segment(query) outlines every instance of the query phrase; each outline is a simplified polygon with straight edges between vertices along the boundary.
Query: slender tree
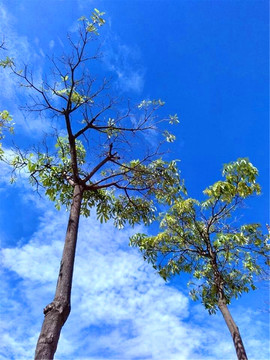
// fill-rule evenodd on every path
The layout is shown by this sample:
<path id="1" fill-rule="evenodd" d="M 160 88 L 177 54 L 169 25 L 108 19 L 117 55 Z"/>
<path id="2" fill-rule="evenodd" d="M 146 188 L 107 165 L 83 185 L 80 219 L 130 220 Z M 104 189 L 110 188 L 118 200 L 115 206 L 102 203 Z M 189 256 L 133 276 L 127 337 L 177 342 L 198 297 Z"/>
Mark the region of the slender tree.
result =
<path id="1" fill-rule="evenodd" d="M 175 162 L 167 163 L 160 159 L 159 145 L 154 149 L 149 145 L 144 148 L 143 144 L 149 144 L 148 137 L 156 133 L 159 120 L 156 115 L 156 111 L 165 104 L 160 100 L 145 100 L 135 107 L 128 104 L 117 109 L 118 101 L 110 96 L 108 90 L 108 81 L 105 80 L 99 85 L 89 70 L 89 64 L 97 58 L 97 54 L 89 55 L 89 42 L 97 37 L 99 27 L 105 23 L 102 13 L 95 9 L 90 19 L 83 17 L 79 19 L 79 36 L 75 41 L 70 35 L 68 38 L 71 49 L 69 56 L 65 55 L 59 59 L 52 59 L 53 70 L 49 77 L 50 81 L 46 80 L 41 83 L 35 83 L 33 76 L 26 66 L 23 70 L 17 70 L 12 61 L 8 64 L 14 74 L 18 76 L 23 86 L 30 90 L 32 101 L 27 106 L 29 110 L 50 114 L 55 122 L 55 147 L 51 146 L 52 141 L 47 140 L 45 151 L 35 150 L 30 153 L 19 150 L 11 163 L 16 170 L 27 167 L 31 183 L 39 188 L 43 187 L 46 194 L 57 206 L 66 205 L 70 213 L 54 300 L 44 308 L 45 317 L 36 348 L 35 359 L 53 359 L 57 346 L 61 330 L 70 313 L 70 300 L 75 253 L 80 215 L 89 216 L 91 207 L 96 209 L 98 219 L 102 222 L 113 219 L 116 226 L 120 228 L 126 223 L 133 225 L 140 222 L 149 224 L 155 216 L 154 196 L 158 199 L 162 199 L 166 196 L 171 197 L 178 192 L 180 187 L 179 178 Z M 174 140 L 174 136 L 166 131 L 164 140 L 170 142 Z M 178 122 L 177 115 L 165 119 L 171 124 Z M 135 150 L 139 157 L 134 159 Z"/>
<path id="2" fill-rule="evenodd" d="M 195 300 L 200 299 L 211 315 L 219 309 L 231 334 L 237 355 L 239 360 L 246 360 L 247 356 L 239 330 L 228 308 L 232 298 L 237 298 L 243 293 L 255 288 L 254 278 L 263 272 L 267 263 L 269 264 L 269 246 L 267 237 L 262 234 L 259 224 L 249 224 L 239 225 L 239 221 L 232 218 L 233 212 L 242 210 L 243 201 L 249 196 L 260 193 L 260 187 L 256 181 L 258 170 L 246 159 L 238 159 L 237 161 L 224 166 L 223 172 L 224 180 L 217 182 L 203 192 L 208 198 L 201 202 L 184 195 L 176 200 L 168 212 L 162 216 L 161 225 L 162 230 L 157 236 L 147 236 L 143 234 L 137 234 L 131 238 L 131 244 L 139 247 L 145 259 L 151 262 L 165 280 L 182 272 L 191 273 L 193 277 L 189 284 L 193 287 L 190 292 L 191 298 Z"/>

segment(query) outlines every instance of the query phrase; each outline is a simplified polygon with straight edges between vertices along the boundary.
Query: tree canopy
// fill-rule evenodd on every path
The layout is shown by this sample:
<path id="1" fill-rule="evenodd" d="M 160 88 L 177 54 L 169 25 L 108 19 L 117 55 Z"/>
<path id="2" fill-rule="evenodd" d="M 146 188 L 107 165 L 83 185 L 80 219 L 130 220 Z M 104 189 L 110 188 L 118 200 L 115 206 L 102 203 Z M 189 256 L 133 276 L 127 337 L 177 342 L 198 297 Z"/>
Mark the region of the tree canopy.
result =
<path id="1" fill-rule="evenodd" d="M 206 309 L 211 313 L 216 312 L 220 291 L 224 295 L 227 305 L 231 302 L 232 298 L 237 298 L 243 293 L 256 288 L 255 282 L 256 276 L 261 274 L 265 268 L 265 263 L 269 263 L 269 249 L 268 238 L 263 232 L 259 223 L 242 224 L 237 216 L 243 209 L 243 201 L 250 196 L 260 194 L 260 187 L 257 181 L 258 171 L 247 159 L 243 158 L 223 166 L 223 179 L 215 183 L 203 191 L 206 197 L 202 202 L 184 195 L 175 201 L 168 212 L 161 216 L 161 232 L 154 236 L 148 236 L 144 234 L 138 234 L 131 238 L 131 244 L 138 247 L 143 254 L 144 258 L 151 262 L 165 280 L 175 275 L 185 272 L 192 275 L 192 279 L 189 283 L 191 288 L 190 295 L 194 300 L 201 299 Z"/>

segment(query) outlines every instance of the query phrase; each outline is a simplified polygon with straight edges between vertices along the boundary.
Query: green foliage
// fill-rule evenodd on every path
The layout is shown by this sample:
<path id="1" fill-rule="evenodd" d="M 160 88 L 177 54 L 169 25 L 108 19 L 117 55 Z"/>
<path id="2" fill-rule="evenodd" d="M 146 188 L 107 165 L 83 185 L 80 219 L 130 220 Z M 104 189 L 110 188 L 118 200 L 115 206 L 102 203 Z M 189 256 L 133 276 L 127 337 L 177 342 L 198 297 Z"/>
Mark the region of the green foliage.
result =
<path id="1" fill-rule="evenodd" d="M 252 224 L 236 225 L 230 218 L 233 212 L 238 209 L 244 199 L 251 195 L 260 193 L 260 187 L 256 180 L 259 171 L 246 159 L 238 159 L 237 161 L 224 166 L 223 175 L 226 180 L 217 182 L 203 192 L 208 198 L 204 201 L 200 202 L 191 198 L 179 197 L 175 199 L 169 211 L 163 215 L 160 225 L 162 230 L 157 236 L 148 236 L 144 234 L 137 234 L 131 238 L 131 245 L 138 247 L 146 260 L 152 263 L 162 277 L 166 280 L 175 275 L 184 272 L 192 274 L 192 280 L 188 283 L 192 288 L 189 295 L 195 300 L 201 299 L 206 309 L 212 314 L 216 311 L 218 300 L 222 296 L 229 304 L 232 298 L 238 298 L 243 292 L 247 292 L 251 289 L 256 289 L 254 282 L 255 277 L 262 273 L 265 266 L 269 261 L 269 252 L 270 248 L 267 237 L 263 235 L 259 224 Z"/>
<path id="2" fill-rule="evenodd" d="M 4 137 L 4 133 L 7 129 L 12 135 L 14 131 L 14 125 L 12 117 L 8 111 L 6 110 L 2 110 L 4 111 L 0 111 L 0 160 L 2 160 L 4 155 L 4 152 L 2 146 L 2 141 Z M 12 67 L 14 64 L 13 59 L 12 59 L 7 56 L 5 59 L 0 59 L 0 67 L 6 68 L 8 67 Z"/>
<path id="3" fill-rule="evenodd" d="M 182 187 L 175 161 L 168 163 L 160 159 L 156 159 L 148 164 L 143 164 L 138 160 L 134 160 L 128 163 L 124 163 L 114 169 L 108 168 L 107 171 L 101 171 L 95 182 L 99 183 L 108 176 L 121 178 L 123 190 L 122 192 L 119 186 L 117 191 L 108 188 L 97 188 L 94 181 L 89 181 L 87 191 L 84 191 L 81 212 L 83 216 L 90 216 L 90 212 L 92 208 L 96 209 L 97 217 L 102 224 L 112 218 L 116 227 L 121 228 L 127 223 L 133 225 L 142 221 L 148 225 L 154 220 L 156 209 L 153 202 L 153 195 L 160 201 L 165 201 L 170 202 L 177 194 Z M 21 153 L 14 157 L 12 164 L 16 170 L 26 166 L 30 176 L 30 183 L 34 186 L 41 186 L 45 188 L 45 193 L 59 210 L 63 204 L 68 210 L 71 204 L 73 195 L 73 182 L 74 182 L 68 137 L 58 137 L 55 147 L 57 152 L 53 155 L 42 153 L 23 155 Z M 86 151 L 81 141 L 76 140 L 76 147 L 78 170 L 79 176 L 83 179 L 87 176 Z M 140 189 L 141 195 L 134 196 L 128 195 L 127 189 Z"/>
<path id="4" fill-rule="evenodd" d="M 149 107 L 164 106 L 165 104 L 165 102 L 164 102 L 160 99 L 156 100 L 142 100 L 140 104 L 138 105 L 138 109 L 143 109 L 145 110 L 149 108 Z"/>
<path id="5" fill-rule="evenodd" d="M 0 160 L 3 159 L 4 152 L 2 148 L 2 139 L 5 137 L 4 133 L 7 129 L 10 133 L 14 134 L 14 125 L 12 117 L 8 111 L 7 110 L 3 110 L 2 113 L 0 110 Z"/>
<path id="6" fill-rule="evenodd" d="M 217 199 L 225 203 L 229 203 L 236 197 L 244 199 L 251 195 L 256 194 L 260 194 L 260 186 L 256 182 L 256 178 L 258 174 L 258 170 L 246 159 L 238 159 L 236 162 L 225 165 L 222 173 L 225 177 L 225 181 L 219 181 L 205 190 L 204 189 L 204 193 L 209 197 L 202 205 L 206 207 L 211 207 L 215 203 Z"/>
<path id="7" fill-rule="evenodd" d="M 70 149 L 69 142 L 67 137 L 58 137 L 56 142 L 55 147 L 58 151 L 58 157 L 65 168 L 66 173 L 67 173 L 71 172 L 71 168 Z M 76 145 L 77 161 L 79 165 L 83 165 L 85 163 L 86 151 L 81 141 L 77 139 L 76 141 Z"/>
<path id="8" fill-rule="evenodd" d="M 104 25 L 105 23 L 103 16 L 105 13 L 106 12 L 101 12 L 97 9 L 95 8 L 90 17 L 91 21 L 84 16 L 81 17 L 77 20 L 84 22 L 86 25 L 86 31 L 90 33 L 94 33 L 95 35 L 99 35 L 98 31 L 97 30 L 97 26 L 100 27 Z"/>
<path id="9" fill-rule="evenodd" d="M 124 175 L 127 169 L 129 170 L 128 178 L 127 179 L 130 187 L 145 189 L 147 195 L 149 196 L 154 195 L 157 200 L 161 202 L 170 202 L 176 195 L 182 187 L 182 183 L 180 183 L 178 170 L 176 165 L 176 161 L 166 162 L 161 159 L 151 161 L 148 165 L 143 164 L 138 160 L 134 160 L 121 166 L 121 170 Z"/>
<path id="10" fill-rule="evenodd" d="M 165 136 L 166 141 L 171 143 L 175 141 L 176 139 L 175 135 L 172 134 L 166 130 L 165 130 L 163 134 L 164 138 Z"/>
<path id="11" fill-rule="evenodd" d="M 15 64 L 14 63 L 13 59 L 7 56 L 5 59 L 1 59 L 0 62 L 0 67 L 6 68 L 7 67 L 11 67 Z"/>
<path id="12" fill-rule="evenodd" d="M 35 186 L 40 185 L 46 189 L 45 193 L 49 198 L 50 200 L 55 202 L 58 210 L 62 204 L 69 206 L 72 200 L 73 188 L 69 182 L 72 178 L 72 172 L 71 159 L 69 153 L 69 144 L 67 138 L 63 137 L 58 137 L 57 142 L 55 146 L 57 153 L 53 155 L 38 152 L 36 155 L 32 153 L 26 156 L 21 153 L 13 158 L 12 165 L 16 170 L 26 166 L 30 176 L 30 183 Z M 76 144 L 77 156 L 78 164 L 82 165 L 85 161 L 85 150 L 81 142 L 77 139 Z"/>
<path id="13" fill-rule="evenodd" d="M 88 97 L 81 95 L 73 88 L 74 89 L 68 88 L 63 88 L 65 89 L 58 90 L 54 90 L 53 93 L 66 99 L 67 101 L 70 97 L 71 102 L 76 105 L 82 104 L 86 102 L 87 101 L 91 103 L 93 103 L 93 100 Z M 67 75 L 64 79 L 67 79 L 63 81 L 65 81 L 69 80 L 68 79 Z"/>
<path id="14" fill-rule="evenodd" d="M 122 132 L 117 128 L 117 126 L 115 121 L 116 120 L 109 117 L 107 124 L 107 129 L 106 127 L 105 131 L 108 137 L 108 139 L 112 139 L 111 138 L 116 136 Z"/>
<path id="15" fill-rule="evenodd" d="M 171 124 L 175 124 L 179 123 L 178 115 L 176 114 L 174 115 L 169 115 L 169 123 Z"/>
<path id="16" fill-rule="evenodd" d="M 2 139 L 3 130 L 5 127 L 8 128 L 11 133 L 13 133 L 14 129 L 14 125 L 12 117 L 8 111 L 6 110 L 2 110 L 4 111 L 0 111 L 0 139 Z"/>

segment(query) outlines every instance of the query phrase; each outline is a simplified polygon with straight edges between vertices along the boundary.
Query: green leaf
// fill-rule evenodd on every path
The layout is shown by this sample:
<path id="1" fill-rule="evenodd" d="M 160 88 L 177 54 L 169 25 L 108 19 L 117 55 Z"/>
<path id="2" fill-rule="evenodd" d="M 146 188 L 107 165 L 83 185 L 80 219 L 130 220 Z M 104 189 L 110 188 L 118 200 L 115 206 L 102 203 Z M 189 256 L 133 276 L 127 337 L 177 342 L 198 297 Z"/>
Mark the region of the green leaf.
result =
<path id="1" fill-rule="evenodd" d="M 169 120 L 170 118 L 169 123 L 171 124 L 175 124 L 179 123 L 179 120 L 177 114 L 173 115 L 169 115 Z"/>
<path id="2" fill-rule="evenodd" d="M 0 60 L 0 67 L 6 68 L 7 67 L 11 67 L 15 65 L 13 59 L 8 57 L 8 55 L 5 60 Z"/>
<path id="3" fill-rule="evenodd" d="M 69 76 L 68 78 L 68 75 L 64 76 L 65 77 L 61 76 L 61 80 L 64 82 L 68 80 Z"/>
<path id="4" fill-rule="evenodd" d="M 163 135 L 166 139 L 166 141 L 170 143 L 174 142 L 176 138 L 175 135 L 174 135 L 170 133 L 166 130 L 165 130 L 163 134 Z"/>

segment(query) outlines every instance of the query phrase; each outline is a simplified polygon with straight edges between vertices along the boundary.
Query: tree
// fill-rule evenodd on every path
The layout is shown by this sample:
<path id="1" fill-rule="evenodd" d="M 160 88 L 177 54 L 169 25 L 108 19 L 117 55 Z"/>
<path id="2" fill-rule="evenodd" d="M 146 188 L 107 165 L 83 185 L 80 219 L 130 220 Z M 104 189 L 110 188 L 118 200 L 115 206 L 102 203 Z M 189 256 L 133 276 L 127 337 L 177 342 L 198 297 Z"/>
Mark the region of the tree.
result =
<path id="1" fill-rule="evenodd" d="M 83 17 L 79 19 L 78 39 L 67 36 L 72 52 L 58 59 L 52 58 L 53 72 L 41 84 L 37 83 L 26 65 L 23 70 L 18 70 L 12 61 L 9 66 L 14 74 L 20 79 L 21 85 L 30 90 L 31 101 L 27 106 L 27 110 L 50 114 L 55 123 L 52 138 L 56 139 L 54 148 L 48 133 L 45 151 L 36 150 L 24 152 L 21 148 L 11 162 L 16 171 L 27 167 L 31 183 L 39 189 L 44 188 L 45 194 L 55 203 L 57 208 L 64 204 L 70 212 L 54 300 L 44 308 L 45 317 L 36 348 L 35 359 L 53 359 L 57 346 L 61 330 L 70 313 L 70 300 L 75 253 L 80 215 L 89 216 L 92 208 L 96 209 L 98 219 L 102 222 L 113 219 L 116 226 L 120 228 L 127 223 L 133 225 L 140 222 L 149 224 L 155 217 L 154 195 L 157 199 L 162 199 L 166 196 L 172 197 L 180 188 L 179 178 L 175 162 L 166 162 L 160 159 L 159 144 L 155 150 L 147 149 L 147 137 L 151 136 L 161 121 L 155 113 L 165 103 L 160 100 L 145 100 L 135 107 L 119 105 L 117 99 L 111 97 L 108 92 L 109 83 L 106 79 L 99 84 L 89 71 L 88 64 L 98 58 L 98 53 L 90 56 L 88 51 L 89 43 L 97 37 L 99 27 L 105 23 L 104 14 L 95 9 L 90 19 Z M 163 135 L 169 143 L 175 139 L 167 130 Z M 164 119 L 171 123 L 178 123 L 177 115 Z M 139 159 L 132 159 L 136 148 Z"/>
<path id="2" fill-rule="evenodd" d="M 239 221 L 232 218 L 233 213 L 240 210 L 244 200 L 250 196 L 260 193 L 260 187 L 256 180 L 259 171 L 246 159 L 240 159 L 224 166 L 223 171 L 224 180 L 215 183 L 203 192 L 208 198 L 201 202 L 183 195 L 176 200 L 168 212 L 162 216 L 161 225 L 162 232 L 155 236 L 148 236 L 144 234 L 136 234 L 131 239 L 131 244 L 138 247 L 146 260 L 152 263 L 164 280 L 183 272 L 192 274 L 193 278 L 189 283 L 192 287 L 190 294 L 193 300 L 200 298 L 206 309 L 212 314 L 220 310 L 231 334 L 237 355 L 239 360 L 247 359 L 246 352 L 237 326 L 228 308 L 232 298 L 237 298 L 243 293 L 255 288 L 254 279 L 264 271 L 264 263 L 269 264 L 269 251 L 270 247 L 267 241 L 267 237 L 262 234 L 259 224 L 249 224 L 239 225 Z"/>

